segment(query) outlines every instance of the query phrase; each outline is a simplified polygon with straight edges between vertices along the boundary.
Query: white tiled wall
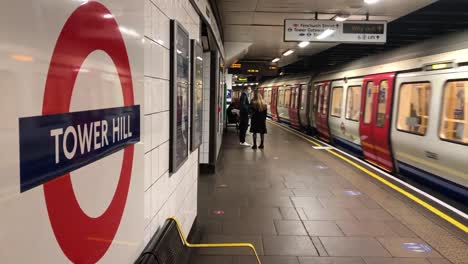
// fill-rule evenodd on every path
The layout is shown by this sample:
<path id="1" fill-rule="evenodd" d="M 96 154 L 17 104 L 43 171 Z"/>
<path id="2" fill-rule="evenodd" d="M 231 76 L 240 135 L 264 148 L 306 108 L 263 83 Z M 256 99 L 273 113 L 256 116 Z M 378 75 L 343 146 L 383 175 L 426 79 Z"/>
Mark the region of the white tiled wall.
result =
<path id="1" fill-rule="evenodd" d="M 146 244 L 167 217 L 175 216 L 181 221 L 185 234 L 189 232 L 197 213 L 198 152 L 196 151 L 190 154 L 188 159 L 177 172 L 169 177 L 169 129 L 170 125 L 169 104 L 169 69 L 170 19 L 177 19 L 189 33 L 191 39 L 199 39 L 199 31 L 200 19 L 188 0 L 145 0 L 145 30 L 144 69 L 145 77 L 144 85 L 145 93 L 144 112 L 145 116 L 144 121 L 145 165 L 144 187 L 145 191 L 144 199 L 145 239 Z"/>
<path id="2" fill-rule="evenodd" d="M 202 143 L 200 147 L 200 163 L 205 164 L 209 164 L 209 139 L 210 133 L 209 135 L 210 123 L 210 62 L 211 56 L 210 52 L 205 52 L 203 55 L 203 101 L 203 124 Z"/>

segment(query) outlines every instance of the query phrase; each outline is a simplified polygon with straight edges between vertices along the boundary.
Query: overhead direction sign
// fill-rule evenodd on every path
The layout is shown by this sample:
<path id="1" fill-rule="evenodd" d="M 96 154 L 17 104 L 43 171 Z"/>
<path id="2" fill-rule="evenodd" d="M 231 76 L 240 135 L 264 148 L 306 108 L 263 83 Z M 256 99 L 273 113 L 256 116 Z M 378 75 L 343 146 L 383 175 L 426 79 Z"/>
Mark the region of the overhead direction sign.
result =
<path id="1" fill-rule="evenodd" d="M 387 26 L 387 22 L 383 21 L 350 21 L 340 22 L 329 20 L 304 20 L 286 19 L 284 23 L 284 42 L 300 42 L 304 41 L 315 42 L 327 42 L 350 43 L 375 44 L 382 44 L 386 43 Z"/>

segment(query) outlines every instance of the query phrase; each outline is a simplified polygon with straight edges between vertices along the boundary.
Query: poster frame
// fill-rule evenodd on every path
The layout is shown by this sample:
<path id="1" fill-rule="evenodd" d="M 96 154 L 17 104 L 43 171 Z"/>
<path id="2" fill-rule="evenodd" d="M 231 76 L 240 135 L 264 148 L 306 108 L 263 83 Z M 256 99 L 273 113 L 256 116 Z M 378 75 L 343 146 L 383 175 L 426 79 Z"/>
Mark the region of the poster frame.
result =
<path id="1" fill-rule="evenodd" d="M 190 94 L 190 103 L 191 101 L 190 110 L 190 130 L 191 134 L 190 141 L 190 148 L 191 152 L 196 151 L 202 143 L 203 121 L 203 106 L 204 102 L 203 91 L 204 87 L 203 86 L 203 49 L 199 42 L 193 38 L 190 43 L 191 49 L 191 59 Z M 200 60 L 198 57 L 202 58 L 201 59 L 201 69 L 202 73 L 201 80 L 201 87 L 197 87 L 196 80 L 197 64 L 197 60 Z M 201 98 L 202 96 L 201 104 L 197 105 L 196 90 L 201 88 Z M 196 111 L 201 109 L 199 119 L 198 121 L 199 125 L 197 131 L 195 124 Z M 196 143 L 196 137 L 199 140 Z"/>
<path id="2" fill-rule="evenodd" d="M 190 133 L 189 124 L 190 120 L 189 115 L 190 110 L 189 103 L 189 91 L 190 87 L 189 83 L 190 79 L 190 40 L 188 31 L 176 20 L 171 20 L 170 23 L 170 114 L 170 127 L 169 170 L 170 174 L 177 172 L 180 167 L 188 160 L 189 150 L 189 141 Z M 187 70 L 186 82 L 187 87 L 186 91 L 182 94 L 182 106 L 184 101 L 184 99 L 187 104 L 186 110 L 183 112 L 183 106 L 181 110 L 182 119 L 186 118 L 186 126 L 183 135 L 185 134 L 187 142 L 186 143 L 186 150 L 177 149 L 181 139 L 177 137 L 178 128 L 177 117 L 179 110 L 179 106 L 177 101 L 179 97 L 178 82 L 178 67 L 177 63 L 178 55 L 177 43 L 180 41 L 179 36 L 180 34 L 185 35 L 187 46 L 186 48 L 188 57 L 186 66 Z M 182 152 L 183 158 L 178 161 L 176 156 Z M 185 112 L 185 118 L 184 118 L 184 112 Z"/>

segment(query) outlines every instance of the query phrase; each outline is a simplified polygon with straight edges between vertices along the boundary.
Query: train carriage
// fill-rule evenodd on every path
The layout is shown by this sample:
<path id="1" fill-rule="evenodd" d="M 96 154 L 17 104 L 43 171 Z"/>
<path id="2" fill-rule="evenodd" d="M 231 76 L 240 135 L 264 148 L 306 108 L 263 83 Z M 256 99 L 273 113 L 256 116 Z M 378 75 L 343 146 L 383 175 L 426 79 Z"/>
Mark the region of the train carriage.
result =
<path id="1" fill-rule="evenodd" d="M 468 164 L 467 159 L 468 145 L 468 66 L 439 71 L 424 71 L 397 75 L 395 101 L 393 109 L 393 126 L 391 131 L 392 145 L 397 169 L 401 174 L 416 178 L 424 179 L 426 182 L 443 186 L 447 189 L 456 189 L 456 193 L 463 193 L 468 185 Z"/>
<path id="2" fill-rule="evenodd" d="M 381 55 L 359 60 L 334 71 L 314 76 L 300 75 L 276 78 L 270 85 L 272 92 L 270 104 L 273 119 L 290 124 L 291 127 L 316 131 L 319 137 L 383 169 L 440 189 L 448 195 L 462 201 L 468 200 L 468 129 L 468 75 L 468 33 L 465 32 L 400 49 Z"/>

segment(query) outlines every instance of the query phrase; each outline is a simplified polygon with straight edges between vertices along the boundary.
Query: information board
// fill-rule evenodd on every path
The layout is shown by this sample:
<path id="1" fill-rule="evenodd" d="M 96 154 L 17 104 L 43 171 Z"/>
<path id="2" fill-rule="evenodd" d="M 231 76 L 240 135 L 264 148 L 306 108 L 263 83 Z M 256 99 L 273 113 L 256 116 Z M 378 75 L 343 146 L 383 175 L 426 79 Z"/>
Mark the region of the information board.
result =
<path id="1" fill-rule="evenodd" d="M 348 21 L 340 22 L 329 20 L 304 20 L 286 19 L 284 25 L 284 42 L 300 42 L 304 41 L 315 42 L 327 42 L 350 43 L 375 44 L 383 44 L 386 42 L 387 26 L 387 22 L 383 21 Z"/>
<path id="2" fill-rule="evenodd" d="M 197 41 L 192 39 L 191 42 L 191 63 L 192 67 L 191 76 L 191 151 L 195 151 L 201 144 L 202 138 L 203 110 L 203 49 Z"/>
<path id="3" fill-rule="evenodd" d="M 171 19 L 171 72 L 170 81 L 171 107 L 170 111 L 171 115 L 170 156 L 170 172 L 174 173 L 188 159 L 189 115 L 188 103 L 189 97 L 189 33 L 176 21 Z"/>

